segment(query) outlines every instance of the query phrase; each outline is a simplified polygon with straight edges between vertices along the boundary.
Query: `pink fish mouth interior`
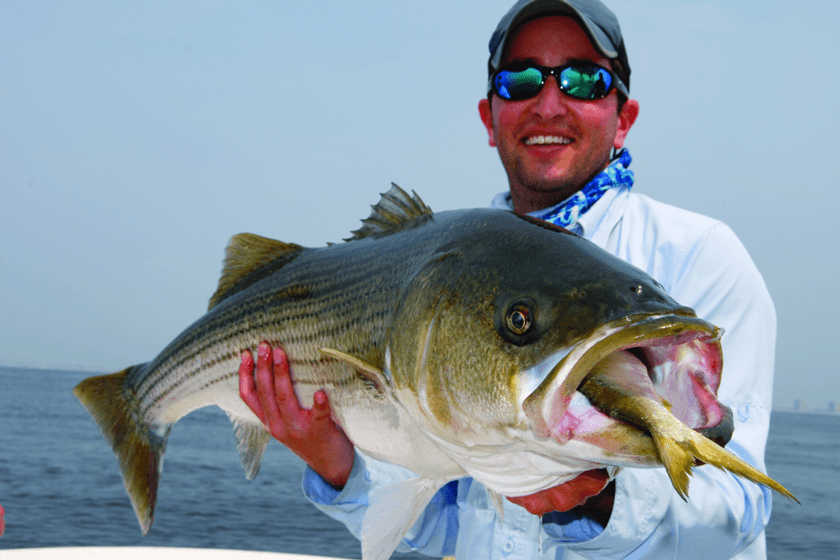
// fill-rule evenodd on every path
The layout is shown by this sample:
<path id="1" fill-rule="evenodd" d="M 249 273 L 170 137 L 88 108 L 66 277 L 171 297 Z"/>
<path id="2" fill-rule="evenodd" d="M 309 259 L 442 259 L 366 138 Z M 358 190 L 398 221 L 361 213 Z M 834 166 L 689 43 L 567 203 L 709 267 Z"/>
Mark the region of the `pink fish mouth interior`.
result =
<path id="1" fill-rule="evenodd" d="M 631 324 L 615 324 L 605 327 L 577 347 L 555 366 L 538 388 L 525 399 L 523 407 L 539 434 L 564 443 L 572 438 L 594 432 L 615 421 L 590 404 L 577 390 L 597 363 L 610 355 L 627 374 L 639 378 L 640 393 L 666 404 L 673 415 L 686 425 L 725 445 L 732 433 L 731 411 L 716 398 L 721 378 L 722 356 L 719 339 L 723 331 L 696 317 L 668 315 L 644 318 Z"/>

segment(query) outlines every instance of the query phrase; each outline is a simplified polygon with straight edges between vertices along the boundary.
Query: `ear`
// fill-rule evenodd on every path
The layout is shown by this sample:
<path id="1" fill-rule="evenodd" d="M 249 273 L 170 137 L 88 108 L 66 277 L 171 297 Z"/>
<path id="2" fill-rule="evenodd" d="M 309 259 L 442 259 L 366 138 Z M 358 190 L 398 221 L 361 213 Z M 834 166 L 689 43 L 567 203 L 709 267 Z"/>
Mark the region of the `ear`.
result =
<path id="1" fill-rule="evenodd" d="M 490 101 L 488 98 L 484 98 L 479 101 L 478 107 L 481 119 L 488 133 L 488 144 L 492 147 L 496 147 L 496 143 L 494 134 L 492 110 Z"/>
<path id="2" fill-rule="evenodd" d="M 613 144 L 616 150 L 620 150 L 623 146 L 626 137 L 639 114 L 639 104 L 636 100 L 628 99 L 624 104 L 621 111 L 618 116 L 618 120 L 616 133 Z"/>

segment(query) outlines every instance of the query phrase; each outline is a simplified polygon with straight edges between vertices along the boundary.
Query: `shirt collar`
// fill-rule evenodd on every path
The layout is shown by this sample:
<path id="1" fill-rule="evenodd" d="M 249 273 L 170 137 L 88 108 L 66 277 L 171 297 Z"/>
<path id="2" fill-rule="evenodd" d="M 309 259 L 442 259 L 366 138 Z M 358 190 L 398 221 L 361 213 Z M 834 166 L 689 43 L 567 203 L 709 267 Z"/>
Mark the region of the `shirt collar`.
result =
<path id="1" fill-rule="evenodd" d="M 617 195 L 632 188 L 634 181 L 634 173 L 627 168 L 632 160 L 628 150 L 624 149 L 611 164 L 574 195 L 556 205 L 529 213 L 530 216 L 549 221 L 583 235 L 595 228 L 604 217 L 610 205 Z M 513 210 L 512 198 L 509 191 L 495 195 L 490 207 Z"/>

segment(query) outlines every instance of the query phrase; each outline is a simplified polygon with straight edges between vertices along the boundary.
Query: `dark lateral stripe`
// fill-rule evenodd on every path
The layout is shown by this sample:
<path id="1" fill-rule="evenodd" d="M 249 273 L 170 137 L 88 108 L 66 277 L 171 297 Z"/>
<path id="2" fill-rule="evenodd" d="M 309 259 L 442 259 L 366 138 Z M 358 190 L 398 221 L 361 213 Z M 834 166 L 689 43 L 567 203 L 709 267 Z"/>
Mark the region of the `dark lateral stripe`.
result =
<path id="1" fill-rule="evenodd" d="M 160 384 L 172 384 L 171 388 L 163 390 L 167 394 L 220 362 L 236 358 L 242 349 L 230 347 L 231 341 L 246 339 L 249 332 L 259 333 L 278 332 L 278 338 L 288 347 L 300 346 L 315 339 L 330 340 L 343 340 L 353 331 L 373 332 L 381 331 L 384 336 L 385 324 L 390 311 L 384 310 L 373 311 L 368 309 L 366 314 L 349 314 L 340 321 L 340 314 L 333 313 L 332 325 L 321 324 L 315 335 L 300 328 L 284 329 L 278 324 L 282 318 L 268 317 L 259 322 L 243 323 L 233 317 L 219 328 L 211 332 L 182 341 L 178 348 L 164 354 L 150 366 L 155 367 L 154 372 L 143 383 L 136 397 L 143 403 L 151 391 L 160 390 Z M 310 323 L 309 319 L 315 319 L 326 316 L 320 313 L 301 314 L 296 317 L 295 322 L 287 321 L 293 327 Z M 189 362 L 194 362 L 201 358 L 201 365 L 186 375 L 171 379 L 170 373 L 187 367 Z M 242 319 L 255 315 L 247 308 L 242 308 L 239 315 Z M 347 352 L 355 352 L 363 349 L 348 345 L 348 339 L 343 346 Z M 368 340 L 375 345 L 377 336 Z"/>
<path id="2" fill-rule="evenodd" d="M 357 336 L 350 336 L 354 332 L 366 332 L 368 347 L 379 344 L 378 339 L 385 334 L 387 320 L 394 306 L 390 292 L 384 290 L 345 290 L 345 298 L 329 295 L 316 300 L 303 297 L 281 300 L 270 293 L 251 298 L 234 307 L 220 307 L 218 312 L 207 317 L 177 339 L 149 366 L 146 378 L 140 381 L 136 397 L 142 405 L 142 414 L 156 407 L 169 395 L 219 363 L 231 359 L 237 359 L 242 347 L 231 347 L 232 341 L 248 340 L 252 336 L 264 336 L 268 333 L 277 333 L 276 338 L 289 348 L 299 347 L 314 340 L 342 341 L 338 344 L 345 351 L 353 353 L 370 349 L 356 347 Z M 189 362 L 198 362 L 197 358 L 202 358 L 197 368 L 189 368 Z M 172 372 L 186 369 L 187 373 L 173 377 Z M 365 297 L 354 297 L 354 292 L 363 292 Z M 317 326 L 313 332 L 311 328 L 313 323 Z M 304 291 L 297 291 L 299 297 Z M 237 375 L 235 369 L 230 375 Z"/>
<path id="3" fill-rule="evenodd" d="M 181 334 L 156 358 L 134 374 L 128 382 L 130 390 L 141 406 L 143 416 L 162 404 L 167 395 L 187 390 L 211 368 L 229 360 L 236 362 L 241 351 L 269 338 L 289 349 L 313 348 L 313 341 L 360 355 L 383 353 L 384 337 L 402 285 L 416 273 L 416 266 L 427 262 L 433 250 L 432 238 L 447 232 L 439 230 L 433 236 L 423 233 L 424 227 L 413 230 L 410 238 L 398 240 L 396 236 L 375 240 L 361 240 L 319 249 L 307 249 L 282 269 L 223 301 Z M 296 372 L 296 377 L 305 382 L 301 375 L 320 367 L 321 356 L 294 355 L 289 358 L 304 371 Z M 212 383 L 237 375 L 238 366 L 218 376 Z M 208 386 L 209 380 L 200 380 L 200 386 Z"/>
<path id="4" fill-rule="evenodd" d="M 214 337 L 213 332 L 225 327 L 225 323 L 236 323 L 249 316 L 256 316 L 264 310 L 268 310 L 277 324 L 292 321 L 298 322 L 311 318 L 320 319 L 325 316 L 339 316 L 343 312 L 361 317 L 386 293 L 390 291 L 390 286 L 371 290 L 369 279 L 375 274 L 369 270 L 349 286 L 347 278 L 330 286 L 323 286 L 316 290 L 311 286 L 307 288 L 294 288 L 295 296 L 292 300 L 284 299 L 284 290 L 267 291 L 238 304 L 232 309 L 226 308 L 210 314 L 190 328 L 164 350 L 158 360 L 149 365 L 153 368 L 171 355 L 183 353 L 185 348 L 190 347 L 190 355 L 201 353 L 206 349 L 217 344 L 218 336 Z M 204 344 L 194 348 L 190 346 L 193 338 L 199 339 L 203 337 L 208 337 Z M 222 338 L 228 338 L 227 333 L 223 333 Z M 309 293 L 309 297 L 302 297 L 304 293 Z M 153 378 L 145 381 L 156 381 Z"/>

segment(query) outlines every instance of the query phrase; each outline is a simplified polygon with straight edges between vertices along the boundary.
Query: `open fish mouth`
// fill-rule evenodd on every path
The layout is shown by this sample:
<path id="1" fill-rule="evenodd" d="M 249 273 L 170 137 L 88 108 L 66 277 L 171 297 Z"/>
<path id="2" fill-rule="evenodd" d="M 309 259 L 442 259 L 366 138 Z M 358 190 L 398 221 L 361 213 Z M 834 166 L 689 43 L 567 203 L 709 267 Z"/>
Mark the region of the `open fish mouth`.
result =
<path id="1" fill-rule="evenodd" d="M 576 437 L 580 438 L 614 424 L 620 416 L 598 408 L 597 403 L 591 403 L 581 392 L 582 386 L 596 366 L 608 358 L 625 369 L 635 368 L 635 375 L 640 376 L 639 370 L 645 371 L 647 380 L 641 380 L 640 394 L 659 401 L 679 420 L 688 427 L 700 432 L 722 446 L 729 441 L 733 429 L 730 410 L 716 399 L 721 377 L 722 354 L 719 342 L 723 330 L 695 316 L 667 314 L 662 315 L 635 315 L 605 324 L 585 340 L 579 343 L 552 367 L 539 384 L 523 401 L 523 410 L 539 435 L 564 443 Z"/>

